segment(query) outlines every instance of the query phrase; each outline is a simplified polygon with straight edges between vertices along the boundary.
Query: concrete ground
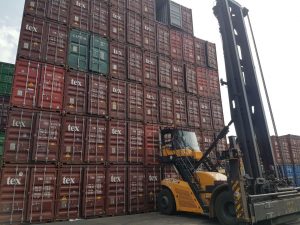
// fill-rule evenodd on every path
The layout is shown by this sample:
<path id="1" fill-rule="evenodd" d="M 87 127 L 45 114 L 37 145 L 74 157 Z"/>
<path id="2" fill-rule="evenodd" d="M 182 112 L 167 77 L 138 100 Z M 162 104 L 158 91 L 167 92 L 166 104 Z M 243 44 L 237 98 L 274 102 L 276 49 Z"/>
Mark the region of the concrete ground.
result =
<path id="1" fill-rule="evenodd" d="M 211 220 L 206 217 L 197 215 L 189 214 L 181 214 L 169 216 L 154 212 L 155 213 L 150 213 L 131 215 L 112 217 L 108 217 L 93 219 L 64 222 L 59 222 L 44 224 L 47 225 L 104 225 L 220 225 L 216 220 Z M 298 222 L 286 224 L 289 225 L 300 225 L 300 219 Z"/>

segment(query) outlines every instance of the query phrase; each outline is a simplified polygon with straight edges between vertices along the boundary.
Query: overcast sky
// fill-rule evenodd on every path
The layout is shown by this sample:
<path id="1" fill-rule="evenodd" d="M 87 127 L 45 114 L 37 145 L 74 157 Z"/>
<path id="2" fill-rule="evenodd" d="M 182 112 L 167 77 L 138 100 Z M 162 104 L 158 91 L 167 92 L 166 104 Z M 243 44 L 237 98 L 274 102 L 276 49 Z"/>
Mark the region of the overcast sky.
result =
<path id="1" fill-rule="evenodd" d="M 299 51 L 300 53 L 300 34 L 299 29 L 300 15 L 298 11 L 299 0 L 287 0 L 283 1 L 275 0 L 237 0 L 240 4 L 246 7 L 250 10 L 249 14 L 251 18 L 260 55 L 273 108 L 278 129 L 280 135 L 289 134 L 296 134 L 300 135 L 300 102 L 298 98 L 300 95 L 300 74 L 298 68 L 300 64 Z M 216 19 L 213 14 L 212 9 L 216 0 L 176 0 L 174 1 L 193 9 L 194 28 L 195 36 L 208 40 L 217 44 L 218 59 L 219 63 L 220 77 L 225 79 L 225 71 L 222 47 L 218 24 Z M 5 2 L 0 8 L 0 61 L 14 63 L 18 41 L 22 15 L 24 0 L 10 0 Z M 225 113 L 225 122 L 230 121 L 228 106 L 227 92 L 226 88 L 222 87 L 223 104 Z M 273 134 L 272 128 L 270 127 L 271 134 Z"/>

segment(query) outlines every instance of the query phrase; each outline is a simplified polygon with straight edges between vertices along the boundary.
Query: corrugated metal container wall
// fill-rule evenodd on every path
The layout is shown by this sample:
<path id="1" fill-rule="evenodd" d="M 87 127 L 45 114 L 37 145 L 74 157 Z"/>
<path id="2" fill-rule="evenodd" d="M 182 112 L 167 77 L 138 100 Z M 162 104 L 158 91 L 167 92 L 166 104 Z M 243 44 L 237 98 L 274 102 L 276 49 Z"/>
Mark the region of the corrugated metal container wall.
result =
<path id="1" fill-rule="evenodd" d="M 142 20 L 141 15 L 134 12 L 128 11 L 127 12 L 127 42 L 134 45 L 141 47 L 142 45 L 142 33 L 143 35 L 142 28 Z M 135 0 L 131 0 L 133 1 Z"/>
<path id="2" fill-rule="evenodd" d="M 127 122 L 123 121 L 111 120 L 113 121 L 109 121 L 108 142 L 108 147 L 107 158 L 108 162 L 113 163 L 125 163 L 127 160 L 127 150 L 126 146 L 127 140 L 127 134 L 126 123 Z"/>
<path id="3" fill-rule="evenodd" d="M 72 163 L 79 164 L 83 162 L 84 152 L 85 125 L 86 122 L 84 117 L 73 115 L 74 116 L 67 115 L 67 116 L 63 118 L 62 127 L 62 135 L 61 133 L 62 138 L 60 152 L 60 161 L 66 163 Z"/>
<path id="4" fill-rule="evenodd" d="M 160 98 L 160 122 L 162 123 L 169 124 L 173 124 L 174 120 L 173 97 L 171 92 L 170 91 L 161 89 L 159 92 Z"/>
<path id="5" fill-rule="evenodd" d="M 48 8 L 47 17 L 58 22 L 60 22 L 66 24 L 69 20 L 69 12 L 71 1 L 72 0 L 53 0 L 49 2 L 48 3 Z"/>
<path id="6" fill-rule="evenodd" d="M 157 55 L 153 53 L 146 51 L 143 54 L 143 73 L 144 77 L 143 78 L 144 84 L 151 86 L 157 87 L 158 83 L 157 68 Z"/>
<path id="7" fill-rule="evenodd" d="M 109 55 L 108 48 L 109 50 L 108 42 L 106 39 L 102 38 L 99 36 L 93 34 L 90 38 L 90 48 L 89 69 L 90 71 L 102 74 L 107 74 L 109 69 Z"/>
<path id="8" fill-rule="evenodd" d="M 172 72 L 173 90 L 176 91 L 181 92 L 185 92 L 185 88 L 184 67 L 182 62 L 180 62 L 172 61 Z"/>
<path id="9" fill-rule="evenodd" d="M 22 223 L 26 221 L 26 211 L 28 205 L 26 199 L 28 191 L 28 184 L 30 173 L 30 168 L 25 165 L 7 165 L 2 169 L 0 193 L 0 202 L 1 200 L 0 209 L 0 223 L 18 224 Z"/>
<path id="10" fill-rule="evenodd" d="M 98 75 L 89 74 L 89 81 L 88 102 L 88 113 L 96 115 L 103 116 L 107 115 L 108 111 L 107 105 L 108 97 L 108 82 L 106 78 Z"/>
<path id="11" fill-rule="evenodd" d="M 174 115 L 174 120 L 175 125 L 184 127 L 185 126 L 187 125 L 187 115 L 186 100 L 186 96 L 178 93 L 179 94 L 174 93 L 173 97 Z"/>
<path id="12" fill-rule="evenodd" d="M 145 174 L 145 170 L 143 166 L 135 165 L 132 165 L 128 166 L 128 188 L 127 186 L 128 194 L 128 212 L 131 213 L 136 213 L 145 212 L 146 207 L 145 203 L 146 185 Z"/>
<path id="13" fill-rule="evenodd" d="M 164 56 L 160 55 L 159 58 L 158 64 L 159 82 L 159 86 L 167 88 L 172 89 L 172 78 L 171 67 L 171 63 L 170 59 Z"/>
<path id="14" fill-rule="evenodd" d="M 58 170 L 58 179 L 57 196 L 55 210 L 56 208 L 56 220 L 64 220 L 75 219 L 80 218 L 81 207 L 81 203 L 80 198 L 82 190 L 83 170 L 83 166 L 78 166 L 70 165 L 68 166 L 64 166 Z"/>
<path id="15" fill-rule="evenodd" d="M 207 75 L 207 69 L 203 67 L 197 67 L 196 71 L 197 75 L 197 79 L 198 93 L 201 97 L 208 97 L 210 96 L 209 91 L 210 93 L 209 82 Z"/>
<path id="16" fill-rule="evenodd" d="M 162 179 L 168 178 L 179 179 L 180 179 L 179 175 L 178 174 L 172 165 L 163 165 L 162 168 Z"/>
<path id="17" fill-rule="evenodd" d="M 155 0 L 142 0 L 142 15 L 147 18 L 149 18 L 153 20 L 155 20 Z"/>
<path id="18" fill-rule="evenodd" d="M 144 131 L 145 137 L 144 136 L 145 144 L 145 164 L 148 165 L 155 165 L 159 164 L 159 157 L 160 153 L 159 148 L 159 133 L 160 129 L 159 125 L 155 124 L 146 124 L 145 127 L 145 133 Z"/>
<path id="19" fill-rule="evenodd" d="M 111 118 L 126 119 L 126 101 L 127 95 L 126 97 L 127 89 L 126 85 L 127 86 L 126 82 L 117 80 L 111 80 L 109 86 L 109 100 L 110 98 L 109 105 L 109 114 Z"/>
<path id="20" fill-rule="evenodd" d="M 195 62 L 195 56 L 194 39 L 192 35 L 184 34 L 183 35 L 183 60 L 190 63 L 194 64 Z"/>
<path id="21" fill-rule="evenodd" d="M 298 136 L 292 135 L 287 136 L 289 137 L 289 144 L 290 150 L 292 154 L 293 162 L 296 164 L 300 164 L 300 137 Z M 299 173 L 299 177 L 300 179 L 300 175 Z"/>
<path id="22" fill-rule="evenodd" d="M 156 166 L 154 167 L 146 167 L 146 184 L 147 190 L 146 188 L 147 194 L 146 199 L 148 212 L 149 211 L 153 211 L 157 210 L 157 198 L 159 193 L 161 189 L 160 180 L 161 182 L 161 171 L 160 166 Z"/>
<path id="23" fill-rule="evenodd" d="M 24 13 L 25 12 L 27 14 L 38 17 L 46 17 L 47 13 L 47 1 L 45 0 L 33 0 L 29 1 L 25 1 Z"/>
<path id="24" fill-rule="evenodd" d="M 195 55 L 195 61 L 197 65 L 197 66 L 201 66 L 206 67 L 207 65 L 206 48 L 206 42 L 203 40 L 198 38 L 194 38 Z"/>
<path id="25" fill-rule="evenodd" d="M 134 47 L 132 46 L 128 46 L 127 51 L 128 49 L 128 58 L 127 56 L 128 64 L 128 72 L 127 70 L 128 75 L 128 79 L 133 80 L 139 82 L 143 82 L 143 59 L 142 50 L 139 48 Z"/>
<path id="26" fill-rule="evenodd" d="M 210 91 L 209 89 L 210 97 L 213 99 L 221 99 L 220 89 L 219 78 L 218 72 L 214 70 L 208 69 L 207 72 L 207 77 L 209 80 L 209 85 Z"/>
<path id="27" fill-rule="evenodd" d="M 201 125 L 200 121 L 200 117 L 199 102 L 197 97 L 191 96 L 187 96 L 187 109 L 188 121 L 188 125 L 191 127 L 195 127 L 199 128 Z"/>
<path id="28" fill-rule="evenodd" d="M 57 175 L 57 169 L 52 165 L 35 166 L 31 169 L 30 184 L 29 183 L 28 198 L 27 221 L 31 223 L 40 222 L 49 222 L 54 220 L 55 210 L 56 179 Z"/>
<path id="29" fill-rule="evenodd" d="M 272 137 L 271 137 L 274 154 L 275 161 L 280 165 L 285 164 L 292 164 L 292 158 L 290 153 L 288 139 L 285 137 L 279 137 L 278 139 L 274 136 Z M 277 142 L 280 141 L 280 143 Z"/>
<path id="30" fill-rule="evenodd" d="M 201 149 L 202 147 L 203 151 L 205 151 L 209 148 L 211 144 L 214 140 L 215 139 L 215 135 L 213 131 L 202 131 L 202 142 L 200 143 L 201 145 Z"/>
<path id="31" fill-rule="evenodd" d="M 126 66 L 127 62 L 126 57 L 126 49 L 125 45 L 117 42 L 111 42 L 110 45 L 110 76 L 112 76 L 112 77 L 125 80 L 126 78 Z"/>
<path id="32" fill-rule="evenodd" d="M 126 28 L 125 30 L 126 24 L 125 26 L 126 20 L 126 14 L 124 8 L 122 8 L 112 5 L 114 6 L 110 7 L 110 38 L 121 42 L 125 42 L 126 38 Z M 118 0 L 118 5 L 120 5 L 119 2 Z"/>
<path id="33" fill-rule="evenodd" d="M 127 98 L 128 100 L 127 107 L 128 107 L 127 111 L 128 119 L 133 120 L 143 121 L 144 119 L 144 93 L 143 86 L 139 84 L 132 83 L 128 83 L 128 94 Z"/>
<path id="34" fill-rule="evenodd" d="M 90 118 L 87 118 L 86 143 L 85 146 L 85 156 L 84 161 L 90 164 L 91 163 L 104 163 L 106 159 L 106 150 L 107 144 L 106 140 L 107 136 L 107 122 L 105 119 L 101 118 Z"/>
<path id="35" fill-rule="evenodd" d="M 11 64 L 3 63 L 0 62 L 0 96 L 10 96 L 11 94 L 11 93 L 14 71 L 15 66 Z"/>
<path id="36" fill-rule="evenodd" d="M 215 130 L 220 130 L 224 128 L 224 120 L 223 113 L 222 102 L 220 101 L 211 101 L 211 108 L 213 124 Z"/>
<path id="37" fill-rule="evenodd" d="M 169 1 L 169 16 L 170 16 L 169 20 L 171 26 L 174 26 L 178 28 L 182 28 L 182 14 L 181 10 L 182 6 L 172 1 Z"/>
<path id="38" fill-rule="evenodd" d="M 15 163 L 28 163 L 30 160 L 30 155 L 32 151 L 33 144 L 32 142 L 34 135 L 34 124 L 35 116 L 34 112 L 30 111 L 22 110 L 12 110 L 9 115 L 8 127 L 6 132 L 6 136 L 4 156 L 4 162 Z"/>
<path id="39" fill-rule="evenodd" d="M 95 217 L 100 216 L 105 214 L 105 210 L 106 188 L 106 178 L 105 174 L 106 170 L 105 170 L 104 166 L 102 166 L 96 165 L 98 166 L 92 165 L 94 166 L 87 166 L 84 170 L 84 176 L 82 198 L 82 216 L 85 218 Z"/>
<path id="40" fill-rule="evenodd" d="M 35 138 L 33 149 L 32 160 L 36 162 L 54 162 L 58 161 L 58 155 L 60 148 L 60 144 L 61 122 L 61 117 L 59 114 L 55 113 L 44 112 L 40 111 L 42 112 L 37 112 L 35 126 L 34 134 Z"/>
<path id="41" fill-rule="evenodd" d="M 127 187 L 127 166 L 121 165 L 117 166 L 112 166 L 107 169 L 106 178 L 107 183 L 106 190 L 106 215 L 122 215 L 126 213 L 127 199 L 126 191 Z"/>
<path id="42" fill-rule="evenodd" d="M 126 6 L 126 0 L 106 0 L 109 1 L 112 6 L 114 7 L 118 7 L 124 11 L 126 10 L 124 10 Z"/>
<path id="43" fill-rule="evenodd" d="M 215 69 L 218 69 L 217 57 L 216 50 L 216 45 L 213 43 L 207 42 L 207 63 L 208 67 Z"/>
<path id="44" fill-rule="evenodd" d="M 185 65 L 185 69 L 186 87 L 186 91 L 189 93 L 194 94 L 198 94 L 197 76 L 195 67 L 193 65 L 187 64 Z"/>
<path id="45" fill-rule="evenodd" d="M 141 14 L 142 4 L 141 0 L 127 0 L 127 9 L 129 9 L 130 11 L 137 12 L 135 13 Z"/>
<path id="46" fill-rule="evenodd" d="M 201 124 L 201 128 L 205 130 L 212 130 L 213 127 L 211 111 L 211 105 L 209 100 L 205 98 L 200 98 L 199 101 L 200 112 Z M 223 127 L 220 129 L 223 129 L 224 125 Z"/>
<path id="47" fill-rule="evenodd" d="M 90 3 L 89 5 L 90 0 L 71 0 L 70 15 L 70 25 L 73 27 L 84 31 L 88 31 L 89 30 L 89 26 L 90 20 L 89 21 Z"/>
<path id="48" fill-rule="evenodd" d="M 156 52 L 156 22 L 153 20 L 148 19 L 144 18 L 143 21 L 143 28 L 142 26 L 143 34 L 143 48 L 150 51 L 155 52 Z"/>
<path id="49" fill-rule="evenodd" d="M 144 112 L 145 122 L 154 123 L 158 123 L 159 119 L 159 101 L 158 90 L 154 88 L 150 87 L 145 87 L 144 90 L 144 108 L 145 108 Z"/>
<path id="50" fill-rule="evenodd" d="M 144 161 L 144 127 L 143 123 L 137 122 L 130 122 L 132 121 L 128 122 L 128 139 L 127 137 L 128 143 L 128 162 L 131 163 L 143 163 Z"/>
<path id="51" fill-rule="evenodd" d="M 0 161 L 2 164 L 2 160 L 4 149 L 5 135 L 5 133 L 4 132 L 0 132 Z"/>
<path id="52" fill-rule="evenodd" d="M 90 0 L 91 2 L 91 6 L 90 19 L 89 17 L 90 23 L 90 31 L 94 33 L 98 34 L 103 37 L 107 37 L 109 32 L 108 33 L 109 17 L 108 10 L 109 8 L 107 3 L 102 1 L 96 0 Z"/>
<path id="53" fill-rule="evenodd" d="M 9 101 L 10 97 L 1 96 L 0 99 L 0 131 L 4 131 L 6 129 L 8 120 Z"/>
<path id="54" fill-rule="evenodd" d="M 174 30 L 170 30 L 170 43 L 171 53 L 171 57 L 176 60 L 182 60 L 183 58 L 183 47 L 182 32 L 181 32 Z"/>
<path id="55" fill-rule="evenodd" d="M 158 53 L 163 54 L 167 56 L 171 55 L 170 54 L 170 31 L 168 28 L 168 27 L 163 24 L 157 23 L 157 47 Z"/>
<path id="56" fill-rule="evenodd" d="M 193 36 L 193 24 L 192 9 L 187 8 L 183 6 L 181 6 L 182 20 L 182 29 L 189 34 L 192 34 Z"/>

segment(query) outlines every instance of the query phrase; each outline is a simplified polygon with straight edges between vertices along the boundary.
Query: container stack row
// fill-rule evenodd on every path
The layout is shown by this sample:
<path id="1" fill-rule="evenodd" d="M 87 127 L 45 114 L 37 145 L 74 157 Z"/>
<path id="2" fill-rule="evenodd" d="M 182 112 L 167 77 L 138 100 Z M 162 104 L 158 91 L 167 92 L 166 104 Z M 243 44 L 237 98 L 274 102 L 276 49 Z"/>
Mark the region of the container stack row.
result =
<path id="1" fill-rule="evenodd" d="M 288 177 L 296 186 L 300 186 L 300 136 L 292 135 L 285 135 L 283 136 L 278 136 L 280 137 L 272 136 L 271 138 L 273 149 L 275 160 L 278 165 L 279 169 L 279 170 L 282 174 L 284 176 Z"/>
<path id="2" fill-rule="evenodd" d="M 202 149 L 206 149 L 212 142 L 215 136 L 224 125 L 215 44 L 193 37 L 192 10 L 168 1 L 164 4 L 174 5 L 167 7 L 158 5 L 160 1 L 148 0 L 25 0 L 24 15 L 22 23 L 10 105 L 9 117 L 6 132 L 0 193 L 0 222 L 43 222 L 146 212 L 156 210 L 156 198 L 160 188 L 160 180 L 164 177 L 178 177 L 173 168 L 163 167 L 159 164 L 159 130 L 165 127 L 175 127 L 195 131 Z M 217 150 L 224 150 L 226 146 L 226 139 L 219 143 Z M 167 21 L 158 20 L 161 12 L 166 13 Z M 169 11 L 160 11 L 161 7 Z"/>

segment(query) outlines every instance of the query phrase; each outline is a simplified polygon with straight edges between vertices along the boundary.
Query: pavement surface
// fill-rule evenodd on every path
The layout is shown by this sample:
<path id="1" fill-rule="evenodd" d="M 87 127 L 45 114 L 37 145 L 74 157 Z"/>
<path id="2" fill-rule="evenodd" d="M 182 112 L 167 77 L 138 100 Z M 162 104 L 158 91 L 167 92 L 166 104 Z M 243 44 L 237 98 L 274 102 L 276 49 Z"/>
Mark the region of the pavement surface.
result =
<path id="1" fill-rule="evenodd" d="M 160 214 L 161 213 L 153 212 L 155 213 L 150 213 L 131 215 L 111 217 L 106 217 L 94 219 L 82 220 L 58 222 L 43 224 L 46 225 L 220 225 L 216 220 L 212 220 L 207 217 L 191 214 L 181 214 L 169 216 Z M 291 223 L 285 225 L 300 225 L 300 220 Z"/>

